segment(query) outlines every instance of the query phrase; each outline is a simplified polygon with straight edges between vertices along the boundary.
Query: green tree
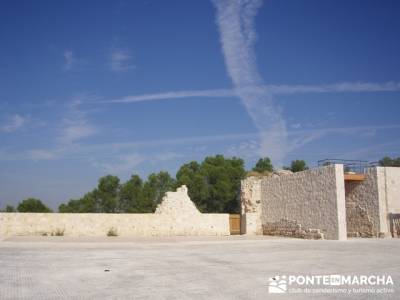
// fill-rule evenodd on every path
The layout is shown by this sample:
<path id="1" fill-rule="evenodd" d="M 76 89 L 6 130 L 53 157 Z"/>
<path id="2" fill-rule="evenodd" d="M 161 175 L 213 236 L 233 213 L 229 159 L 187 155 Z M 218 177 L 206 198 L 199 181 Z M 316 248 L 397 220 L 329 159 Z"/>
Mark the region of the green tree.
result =
<path id="1" fill-rule="evenodd" d="M 0 208 L 0 212 L 14 212 L 16 211 L 14 207 L 15 206 L 9 205 L 5 205 L 7 206 L 3 209 L 1 210 Z"/>
<path id="2" fill-rule="evenodd" d="M 14 207 L 15 206 L 10 205 L 6 205 L 6 207 L 4 211 L 7 212 L 15 212 L 16 211 Z"/>
<path id="3" fill-rule="evenodd" d="M 221 155 L 217 155 L 213 157 L 206 157 L 202 163 L 191 162 L 182 166 L 177 173 L 177 186 L 184 184 L 188 186 L 189 191 L 189 195 L 198 208 L 203 212 L 213 212 L 217 213 L 228 212 L 239 212 L 240 180 L 245 177 L 244 163 L 242 159 L 235 158 L 227 159 Z"/>
<path id="4" fill-rule="evenodd" d="M 147 180 L 144 184 L 143 189 L 144 199 L 145 199 L 144 203 L 145 207 L 150 208 L 150 211 L 145 212 L 150 212 L 154 211 L 157 205 L 161 202 L 163 197 L 167 191 L 172 191 L 175 185 L 175 180 L 170 176 L 168 172 L 161 171 L 157 174 L 153 173 L 149 175 Z"/>
<path id="5" fill-rule="evenodd" d="M 121 186 L 119 200 L 119 212 L 135 213 L 139 213 L 148 212 L 147 210 L 148 205 L 144 204 L 145 200 L 143 192 L 143 182 L 141 178 L 137 175 L 132 175 L 130 179 L 125 183 Z"/>
<path id="6" fill-rule="evenodd" d="M 188 188 L 188 193 L 191 199 L 196 205 L 199 210 L 203 212 L 207 212 L 207 204 L 209 197 L 209 191 L 206 174 L 202 170 L 201 166 L 197 161 L 193 161 L 188 163 L 181 166 L 176 175 L 177 182 L 175 187 L 178 187 L 185 184 Z"/>
<path id="7" fill-rule="evenodd" d="M 387 156 L 385 156 L 379 161 L 379 165 L 381 166 L 388 167 L 400 167 L 400 157 L 395 158 L 391 158 Z"/>
<path id="8" fill-rule="evenodd" d="M 62 204 L 58 207 L 60 212 L 71 213 L 90 213 L 94 212 L 101 213 L 147 213 L 154 212 L 157 204 L 161 202 L 162 198 L 166 192 L 172 190 L 175 186 L 175 181 L 167 172 L 151 173 L 145 183 L 138 175 L 132 175 L 128 181 L 121 185 L 118 177 L 109 175 L 100 178 L 98 187 L 92 191 L 86 194 L 81 199 L 72 199 L 66 204 Z"/>
<path id="9" fill-rule="evenodd" d="M 95 213 L 100 212 L 100 210 L 98 202 L 95 196 L 95 194 L 93 190 L 92 192 L 86 193 L 82 198 L 78 199 L 72 199 L 66 204 L 61 204 L 59 207 L 59 212 L 62 213 Z"/>
<path id="10" fill-rule="evenodd" d="M 115 176 L 107 175 L 99 179 L 98 187 L 92 191 L 85 194 L 82 198 L 78 199 L 72 199 L 66 204 L 61 204 L 59 207 L 59 212 L 64 213 L 114 213 L 118 212 L 119 204 L 119 196 L 120 189 L 119 178 Z"/>
<path id="11" fill-rule="evenodd" d="M 51 209 L 49 208 L 44 204 L 42 202 L 40 199 L 32 198 L 28 198 L 19 203 L 19 204 L 17 207 L 18 212 L 41 212 L 46 213 L 51 212 Z"/>
<path id="12" fill-rule="evenodd" d="M 290 170 L 295 173 L 296 172 L 304 171 L 309 169 L 309 168 L 304 160 L 293 160 L 290 167 L 284 167 L 285 170 Z"/>
<path id="13" fill-rule="evenodd" d="M 266 158 L 260 158 L 257 162 L 254 168 L 253 167 L 253 171 L 261 173 L 266 172 L 273 172 L 273 166 L 271 161 L 269 157 L 264 157 Z"/>
<path id="14" fill-rule="evenodd" d="M 120 183 L 119 185 L 120 180 L 117 176 L 107 175 L 99 179 L 98 188 L 93 191 L 95 199 L 99 206 L 101 212 L 109 213 L 113 213 L 117 212 L 117 210 L 119 203 L 119 195 Z"/>

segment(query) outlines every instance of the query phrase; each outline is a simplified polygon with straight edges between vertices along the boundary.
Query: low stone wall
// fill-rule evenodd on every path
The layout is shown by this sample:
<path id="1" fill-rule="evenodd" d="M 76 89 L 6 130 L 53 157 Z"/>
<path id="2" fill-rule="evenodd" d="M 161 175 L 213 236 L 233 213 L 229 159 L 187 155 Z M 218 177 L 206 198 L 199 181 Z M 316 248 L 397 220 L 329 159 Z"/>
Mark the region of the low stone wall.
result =
<path id="1" fill-rule="evenodd" d="M 225 214 L 202 214 L 196 218 L 177 217 L 161 214 L 86 214 L 52 213 L 0 213 L 0 236 L 29 235 L 56 235 L 60 233 L 67 236 L 106 236 L 110 231 L 114 231 L 119 236 L 163 236 L 186 235 L 229 235 L 229 215 Z"/>
<path id="2" fill-rule="evenodd" d="M 104 236 L 108 235 L 129 236 L 166 236 L 189 235 L 229 235 L 229 214 L 201 214 L 187 196 L 187 189 L 183 186 L 175 192 L 168 192 L 154 214 L 102 214 L 86 213 L 80 214 L 58 213 L 0 213 L 0 237 L 20 235 L 54 235 L 77 236 Z"/>
<path id="3" fill-rule="evenodd" d="M 302 228 L 301 224 L 299 224 L 294 220 L 290 220 L 282 219 L 277 222 L 268 222 L 262 225 L 263 229 L 263 234 L 267 235 L 278 236 L 282 236 L 298 238 L 309 239 L 324 239 L 324 234 L 318 229 L 308 229 Z"/>

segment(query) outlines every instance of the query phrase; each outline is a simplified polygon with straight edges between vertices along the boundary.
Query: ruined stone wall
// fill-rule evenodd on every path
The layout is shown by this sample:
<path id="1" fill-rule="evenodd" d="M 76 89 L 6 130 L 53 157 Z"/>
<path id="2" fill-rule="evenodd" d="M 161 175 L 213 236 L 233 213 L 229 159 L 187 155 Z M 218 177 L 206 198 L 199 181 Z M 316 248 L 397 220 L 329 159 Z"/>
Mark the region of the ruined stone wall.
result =
<path id="1" fill-rule="evenodd" d="M 261 215 L 261 177 L 249 177 L 241 181 L 241 233 L 246 234 L 253 235 L 262 234 Z"/>
<path id="2" fill-rule="evenodd" d="M 261 220 L 264 233 L 268 234 L 307 238 L 346 239 L 345 203 L 344 192 L 344 186 L 343 165 L 332 165 L 319 168 L 282 176 L 263 179 L 261 185 L 261 205 L 262 209 Z"/>
<path id="3" fill-rule="evenodd" d="M 379 194 L 378 188 L 377 169 L 375 168 L 371 168 L 366 172 L 364 181 L 346 181 L 345 184 L 346 210 L 347 233 L 349 237 L 375 237 L 379 235 L 380 229 Z"/>
<path id="4" fill-rule="evenodd" d="M 154 214 L 96 214 L 88 213 L 80 214 L 58 213 L 0 213 L 0 236 L 4 237 L 18 235 L 54 235 L 77 236 L 105 236 L 111 232 L 119 236 L 165 236 L 188 235 L 229 235 L 229 214 L 203 214 L 199 212 L 188 196 L 186 187 L 184 185 L 175 192 L 168 192 Z"/>
<path id="5" fill-rule="evenodd" d="M 249 177 L 241 181 L 241 211 L 243 214 L 248 213 L 254 213 L 259 211 L 261 207 L 261 185 L 262 177 Z"/>

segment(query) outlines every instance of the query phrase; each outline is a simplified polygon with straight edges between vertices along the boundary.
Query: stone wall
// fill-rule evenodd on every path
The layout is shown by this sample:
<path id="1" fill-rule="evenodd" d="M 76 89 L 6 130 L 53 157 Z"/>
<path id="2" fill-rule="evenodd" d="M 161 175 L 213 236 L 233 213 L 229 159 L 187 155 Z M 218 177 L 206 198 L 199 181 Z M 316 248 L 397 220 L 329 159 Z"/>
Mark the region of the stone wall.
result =
<path id="1" fill-rule="evenodd" d="M 377 169 L 375 168 L 369 168 L 366 173 L 364 181 L 346 181 L 345 184 L 346 210 L 347 233 L 349 237 L 375 237 L 379 235 L 380 227 L 379 199 Z"/>
<path id="2" fill-rule="evenodd" d="M 376 167 L 377 178 L 379 199 L 380 216 L 380 235 L 386 237 L 390 237 L 391 235 L 389 215 L 391 213 L 400 213 L 400 167 Z"/>
<path id="3" fill-rule="evenodd" d="M 392 167 L 375 167 L 367 170 L 364 181 L 346 181 L 346 206 L 348 235 L 354 237 L 385 237 L 390 236 L 390 226 L 388 218 L 388 213 L 400 213 L 400 168 Z"/>
<path id="4" fill-rule="evenodd" d="M 90 213 L 86 214 L 52 213 L 0 213 L 0 236 L 29 235 L 54 235 L 77 236 L 105 236 L 108 234 L 115 234 L 119 236 L 165 236 L 188 235 L 229 235 L 229 214 L 203 214 L 199 212 L 188 196 L 186 187 L 184 185 L 175 192 L 168 192 L 154 214 L 94 214 Z"/>
<path id="5" fill-rule="evenodd" d="M 271 234 L 271 233 L 288 236 L 309 238 L 346 239 L 345 203 L 344 186 L 343 165 L 332 165 L 319 168 L 282 176 L 263 179 L 261 183 L 261 223 L 265 234 Z"/>
<path id="6" fill-rule="evenodd" d="M 346 236 L 353 237 L 390 237 L 390 230 L 389 213 L 400 213 L 400 168 L 390 167 L 378 167 L 367 169 L 364 181 L 344 181 L 343 165 L 332 165 L 293 174 L 284 173 L 261 177 L 249 177 L 242 181 L 241 199 L 242 203 L 242 222 L 243 232 L 249 234 L 260 234 L 277 235 L 307 238 L 347 239 Z"/>
<path id="7" fill-rule="evenodd" d="M 253 235 L 262 234 L 261 213 L 261 177 L 249 177 L 241 181 L 241 233 L 244 234 Z"/>
<path id="8" fill-rule="evenodd" d="M 388 212 L 396 213 L 400 213 L 400 167 L 378 167 L 379 174 L 384 181 L 383 187 L 385 191 L 385 200 L 387 204 L 387 208 Z"/>

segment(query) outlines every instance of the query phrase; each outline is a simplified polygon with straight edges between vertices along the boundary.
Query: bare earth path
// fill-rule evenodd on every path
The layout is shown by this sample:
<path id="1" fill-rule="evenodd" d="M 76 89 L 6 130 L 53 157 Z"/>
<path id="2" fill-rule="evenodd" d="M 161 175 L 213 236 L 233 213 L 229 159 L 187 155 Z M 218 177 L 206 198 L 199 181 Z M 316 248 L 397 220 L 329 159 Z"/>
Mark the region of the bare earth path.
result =
<path id="1" fill-rule="evenodd" d="M 343 242 L 335 241 L 313 241 L 260 237 L 233 236 L 220 238 L 203 238 L 125 239 L 118 237 L 94 239 L 74 239 L 63 237 L 12 238 L 0 241 L 0 299 L 400 299 L 400 239 L 356 239 Z M 382 295 L 369 293 L 348 295 L 342 294 L 268 294 L 268 278 L 277 275 L 314 275 L 332 274 L 351 275 L 391 275 L 394 282 L 393 288 L 396 292 Z"/>

